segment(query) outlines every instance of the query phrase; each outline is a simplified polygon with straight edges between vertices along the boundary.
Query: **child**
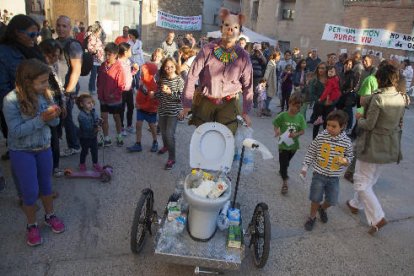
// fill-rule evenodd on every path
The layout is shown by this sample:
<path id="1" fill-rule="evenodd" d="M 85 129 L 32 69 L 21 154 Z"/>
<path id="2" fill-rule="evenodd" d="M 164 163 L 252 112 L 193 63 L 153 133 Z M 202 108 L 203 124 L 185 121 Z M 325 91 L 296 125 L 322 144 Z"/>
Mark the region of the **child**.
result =
<path id="1" fill-rule="evenodd" d="M 156 95 L 160 99 L 159 111 L 159 122 L 163 143 L 163 148 L 158 151 L 162 154 L 168 151 L 169 155 L 168 160 L 165 166 L 165 170 L 171 170 L 175 163 L 175 132 L 178 119 L 183 119 L 181 95 L 184 87 L 184 82 L 180 76 L 176 72 L 176 63 L 174 59 L 168 56 L 162 63 L 159 74 L 160 78 L 158 87 L 158 91 Z"/>
<path id="2" fill-rule="evenodd" d="M 78 116 L 79 128 L 80 130 L 79 135 L 81 147 L 80 159 L 80 163 L 79 167 L 80 171 L 86 171 L 86 167 L 85 160 L 90 148 L 92 158 L 93 166 L 94 170 L 98 172 L 102 172 L 102 168 L 98 162 L 98 147 L 97 134 L 99 130 L 100 120 L 95 111 L 94 107 L 95 103 L 91 95 L 87 94 L 82 94 L 76 99 L 76 103 L 80 111 Z"/>
<path id="3" fill-rule="evenodd" d="M 45 223 L 56 233 L 62 233 L 65 229 L 63 222 L 54 214 L 51 184 L 52 168 L 52 155 L 50 147 L 51 139 L 50 126 L 58 126 L 61 109 L 53 103 L 53 97 L 48 89 L 50 68 L 42 62 L 36 59 L 23 60 L 16 70 L 16 87 L 4 98 L 3 109 L 7 125 L 9 128 L 8 145 L 12 170 L 16 172 L 17 180 L 23 199 L 23 204 L 22 208 L 27 218 L 27 245 L 32 246 L 40 245 L 42 240 L 36 220 L 36 202 L 39 194 L 45 211 Z"/>
<path id="4" fill-rule="evenodd" d="M 117 145 L 122 147 L 124 143 L 121 133 L 121 119 L 120 115 L 122 111 L 122 93 L 127 86 L 124 73 L 121 62 L 117 60 L 119 48 L 115 43 L 108 43 L 105 48 L 106 61 L 99 67 L 98 71 L 97 84 L 98 98 L 100 101 L 100 108 L 103 121 L 102 127 L 104 135 L 104 141 L 102 142 L 102 146 L 110 146 L 112 142 L 109 136 L 108 113 L 113 115 L 115 121 L 117 137 Z"/>
<path id="5" fill-rule="evenodd" d="M 314 106 L 316 110 L 313 111 L 316 112 L 315 117 L 318 116 L 314 124 L 317 128 L 317 131 L 319 131 L 319 125 L 322 124 L 324 129 L 326 128 L 326 118 L 329 113 L 334 110 L 335 106 L 341 95 L 339 84 L 339 78 L 336 73 L 336 70 L 334 66 L 327 66 L 327 72 L 328 78 L 323 92 L 318 101 L 320 103 Z"/>
<path id="6" fill-rule="evenodd" d="M 306 129 L 306 123 L 303 115 L 299 113 L 301 105 L 301 99 L 302 97 L 300 93 L 293 93 L 289 99 L 289 108 L 287 112 L 282 112 L 274 119 L 273 123 L 276 137 L 282 135 L 279 139 L 279 157 L 280 169 L 279 171 L 283 181 L 281 192 L 284 196 L 288 191 L 288 185 L 287 181 L 289 177 L 287 172 L 289 165 L 290 161 L 296 152 L 299 148 L 299 141 L 298 137 L 304 134 L 304 130 Z M 281 140 L 285 133 L 288 133 L 288 138 L 291 143 Z"/>
<path id="7" fill-rule="evenodd" d="M 136 142 L 133 146 L 126 148 L 131 152 L 141 152 L 142 150 L 141 140 L 142 136 L 142 128 L 144 120 L 148 122 L 153 140 L 152 146 L 150 152 L 158 152 L 157 132 L 157 128 L 156 124 L 157 120 L 157 111 L 159 103 L 158 99 L 155 97 L 155 93 L 158 89 L 156 81 L 156 76 L 158 72 L 157 58 L 157 50 L 155 50 L 151 57 L 151 61 L 144 64 L 141 68 L 141 77 L 140 81 L 141 83 L 137 92 L 136 101 L 137 112 L 136 133 Z"/>
<path id="8" fill-rule="evenodd" d="M 352 160 L 353 156 L 352 143 L 350 139 L 346 134 L 344 130 L 347 125 L 347 114 L 341 110 L 337 110 L 330 113 L 327 117 L 327 128 L 314 139 L 309 147 L 303 163 L 303 167 L 300 175 L 305 179 L 308 167 L 312 165 L 314 170 L 310 191 L 309 199 L 311 200 L 310 216 L 305 224 L 305 228 L 308 232 L 312 230 L 316 219 L 316 212 L 319 212 L 320 218 L 324 224 L 328 221 L 326 210 L 327 208 L 336 204 L 338 200 L 339 186 L 339 177 L 342 173 L 344 169 Z M 324 198 L 324 202 L 321 203 Z"/>
<path id="9" fill-rule="evenodd" d="M 65 115 L 66 111 L 65 109 L 66 105 L 66 101 L 63 93 L 64 89 L 63 84 L 58 74 L 58 66 L 59 58 L 62 53 L 62 49 L 60 45 L 56 40 L 52 39 L 46 39 L 40 43 L 39 47 L 43 54 L 47 63 L 51 70 L 49 77 L 49 82 L 51 91 L 53 95 L 54 102 L 60 107 L 63 115 Z M 59 141 L 62 136 L 62 129 L 60 125 L 56 126 L 50 126 L 51 132 L 51 146 L 53 161 L 53 175 L 56 177 L 61 177 L 64 175 L 64 171 L 59 168 L 60 154 L 60 150 Z"/>
<path id="10" fill-rule="evenodd" d="M 292 71 L 292 66 L 291 64 L 287 64 L 284 70 L 281 75 L 281 88 L 282 94 L 281 109 L 281 113 L 282 111 L 283 113 L 285 104 L 286 104 L 286 110 L 288 110 L 289 106 L 288 102 L 293 88 Z"/>
<path id="11" fill-rule="evenodd" d="M 127 136 L 127 132 L 131 133 L 135 133 L 135 129 L 132 125 L 133 109 L 134 109 L 132 84 L 133 76 L 138 73 L 139 66 L 135 63 L 131 67 L 131 62 L 129 58 L 132 56 L 131 45 L 124 42 L 119 45 L 118 59 L 121 63 L 124 71 L 125 79 L 126 84 L 125 89 L 122 94 L 122 107 L 121 118 L 122 132 L 121 132 L 123 136 Z M 124 124 L 125 105 L 127 108 L 127 115 L 126 113 L 127 126 L 125 129 Z"/>
<path id="12" fill-rule="evenodd" d="M 257 94 L 258 107 L 257 116 L 261 117 L 263 116 L 265 112 L 264 108 L 265 106 L 265 102 L 267 98 L 266 81 L 266 79 L 262 79 L 256 87 L 255 89 L 255 93 Z"/>

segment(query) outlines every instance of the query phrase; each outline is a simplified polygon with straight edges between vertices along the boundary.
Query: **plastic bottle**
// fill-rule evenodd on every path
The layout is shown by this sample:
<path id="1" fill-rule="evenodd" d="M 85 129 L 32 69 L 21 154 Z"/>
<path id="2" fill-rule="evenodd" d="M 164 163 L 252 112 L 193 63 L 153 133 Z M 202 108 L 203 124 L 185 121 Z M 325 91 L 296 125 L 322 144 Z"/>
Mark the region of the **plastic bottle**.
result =
<path id="1" fill-rule="evenodd" d="M 254 154 L 252 150 L 250 149 L 245 148 L 245 149 L 242 168 L 241 172 L 245 175 L 247 175 L 251 174 L 254 170 Z"/>
<path id="2" fill-rule="evenodd" d="M 229 220 L 227 216 L 227 213 L 230 206 L 230 201 L 227 201 L 223 207 L 217 219 L 217 224 L 218 228 L 222 231 L 228 228 L 229 226 Z"/>

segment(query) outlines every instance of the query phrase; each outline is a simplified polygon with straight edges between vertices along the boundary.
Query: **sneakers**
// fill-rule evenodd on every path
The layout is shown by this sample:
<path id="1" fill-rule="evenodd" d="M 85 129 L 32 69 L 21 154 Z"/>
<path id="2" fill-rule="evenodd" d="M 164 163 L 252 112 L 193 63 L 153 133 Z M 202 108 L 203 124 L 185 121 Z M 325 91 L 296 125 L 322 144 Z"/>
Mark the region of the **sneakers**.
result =
<path id="1" fill-rule="evenodd" d="M 98 146 L 100 147 L 105 146 L 103 147 L 108 147 L 112 145 L 112 142 L 110 138 L 109 139 L 105 139 L 102 141 L 98 142 Z"/>
<path id="2" fill-rule="evenodd" d="M 318 116 L 318 117 L 313 124 L 316 125 L 320 125 L 324 123 L 324 121 L 322 117 L 323 116 Z"/>
<path id="3" fill-rule="evenodd" d="M 103 172 L 103 169 L 99 163 L 95 163 L 97 164 L 93 164 L 93 167 L 96 172 L 101 172 L 99 173 Z"/>
<path id="4" fill-rule="evenodd" d="M 174 167 L 175 161 L 173 160 L 168 160 L 165 166 L 165 170 L 170 170 Z"/>
<path id="5" fill-rule="evenodd" d="M 58 168 L 54 168 L 53 171 L 53 176 L 57 178 L 65 176 L 64 175 L 64 170 Z"/>
<path id="6" fill-rule="evenodd" d="M 130 126 L 126 128 L 126 131 L 131 134 L 135 134 L 136 133 L 136 129 L 132 126 Z"/>
<path id="7" fill-rule="evenodd" d="M 323 223 L 327 223 L 328 222 L 328 218 L 326 210 L 324 209 L 320 206 L 318 209 L 318 210 L 320 217 L 320 218 Z"/>
<path id="8" fill-rule="evenodd" d="M 130 152 L 140 152 L 142 151 L 142 147 L 140 142 L 139 144 L 138 142 L 133 145 L 134 146 L 127 147 L 127 150 Z"/>
<path id="9" fill-rule="evenodd" d="M 157 141 L 153 141 L 153 143 L 150 151 L 153 152 L 157 152 L 158 150 L 158 142 Z"/>
<path id="10" fill-rule="evenodd" d="M 123 128 L 121 131 L 121 135 L 125 137 L 129 135 L 128 134 L 126 130 L 126 129 Z"/>
<path id="11" fill-rule="evenodd" d="M 122 135 L 119 135 L 117 138 L 117 146 L 121 147 L 121 146 L 125 145 L 124 144 L 123 140 Z"/>
<path id="12" fill-rule="evenodd" d="M 5 190 L 6 184 L 5 178 L 2 176 L 0 178 L 0 192 L 3 192 Z"/>
<path id="13" fill-rule="evenodd" d="M 65 226 L 63 222 L 55 215 L 51 215 L 48 220 L 45 215 L 45 224 L 50 227 L 51 227 L 51 230 L 55 233 L 61 233 L 65 231 Z"/>
<path id="14" fill-rule="evenodd" d="M 306 231 L 312 231 L 316 220 L 316 217 L 312 219 L 312 218 L 309 217 L 304 226 Z"/>
<path id="15" fill-rule="evenodd" d="M 79 165 L 79 169 L 81 172 L 85 172 L 87 170 L 86 165 L 84 162 L 83 164 L 81 164 Z"/>
<path id="16" fill-rule="evenodd" d="M 73 155 L 81 152 L 81 149 L 68 148 L 63 150 L 60 153 L 60 157 L 65 157 Z"/>
<path id="17" fill-rule="evenodd" d="M 167 152 L 168 150 L 168 148 L 164 146 L 164 147 L 161 148 L 158 152 L 158 154 L 163 154 Z"/>
<path id="18" fill-rule="evenodd" d="M 42 238 L 40 234 L 39 228 L 38 228 L 37 224 L 35 224 L 28 227 L 27 228 L 27 241 L 26 241 L 29 246 L 37 246 L 41 244 L 42 244 Z"/>

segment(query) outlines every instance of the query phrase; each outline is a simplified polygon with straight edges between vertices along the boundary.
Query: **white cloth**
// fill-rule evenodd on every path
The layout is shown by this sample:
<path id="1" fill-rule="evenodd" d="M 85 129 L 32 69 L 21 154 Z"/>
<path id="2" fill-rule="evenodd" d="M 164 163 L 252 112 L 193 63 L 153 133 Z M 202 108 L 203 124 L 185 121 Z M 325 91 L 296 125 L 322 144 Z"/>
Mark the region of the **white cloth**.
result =
<path id="1" fill-rule="evenodd" d="M 349 202 L 351 206 L 360 209 L 364 209 L 367 220 L 370 225 L 376 225 L 385 215 L 381 206 L 373 190 L 373 187 L 376 183 L 381 173 L 383 168 L 383 164 L 368 163 L 363 161 L 357 160 L 355 169 L 354 178 L 354 198 Z"/>
<path id="2" fill-rule="evenodd" d="M 413 78 L 414 73 L 413 69 L 411 65 L 409 65 L 405 67 L 405 68 L 402 72 L 402 74 L 405 78 L 406 82 L 406 86 L 407 92 L 411 87 L 411 86 Z"/>
<path id="3" fill-rule="evenodd" d="M 140 66 L 144 64 L 145 62 L 143 54 L 142 45 L 142 43 L 138 38 L 135 42 L 135 43 L 131 40 L 130 39 L 128 43 L 131 45 L 131 49 L 132 55 L 130 59 L 132 64 L 136 63 L 137 64 Z"/>

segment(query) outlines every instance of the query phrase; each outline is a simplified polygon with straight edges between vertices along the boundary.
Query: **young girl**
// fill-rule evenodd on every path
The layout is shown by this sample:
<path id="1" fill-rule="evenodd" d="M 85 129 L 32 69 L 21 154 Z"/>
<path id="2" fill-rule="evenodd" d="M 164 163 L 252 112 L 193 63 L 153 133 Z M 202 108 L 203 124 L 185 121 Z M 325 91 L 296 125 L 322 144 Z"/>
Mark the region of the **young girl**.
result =
<path id="1" fill-rule="evenodd" d="M 267 97 L 266 80 L 267 79 L 262 79 L 256 87 L 255 89 L 255 93 L 257 94 L 258 107 L 257 116 L 262 117 L 265 113 L 265 102 Z"/>
<path id="2" fill-rule="evenodd" d="M 162 154 L 168 151 L 169 155 L 168 160 L 165 166 L 165 170 L 171 170 L 175 163 L 175 132 L 178 119 L 182 119 L 181 114 L 182 106 L 181 97 L 184 86 L 184 82 L 180 76 L 176 72 L 176 63 L 174 59 L 168 56 L 162 63 L 159 73 L 160 77 L 157 95 L 160 101 L 158 112 L 159 112 L 159 122 L 163 143 L 163 148 L 158 151 Z"/>
<path id="3" fill-rule="evenodd" d="M 281 109 L 281 113 L 282 111 L 283 113 L 285 104 L 286 104 L 286 110 L 288 110 L 289 106 L 288 102 L 293 88 L 292 73 L 292 65 L 288 64 L 287 64 L 281 76 L 281 88 L 282 94 Z"/>
<path id="4" fill-rule="evenodd" d="M 299 113 L 301 105 L 302 99 L 301 93 L 293 93 L 289 99 L 289 108 L 287 112 L 282 112 L 274 119 L 273 123 L 276 137 L 280 136 L 279 147 L 279 157 L 280 169 L 279 171 L 283 181 L 281 192 L 284 196 L 288 191 L 288 169 L 290 161 L 299 148 L 299 141 L 298 137 L 304 134 L 304 130 L 306 129 L 306 123 L 303 115 Z"/>
<path id="5" fill-rule="evenodd" d="M 131 49 L 131 45 L 124 42 L 120 44 L 119 43 L 118 59 L 121 63 L 122 67 L 124 71 L 126 85 L 122 94 L 122 107 L 121 118 L 122 132 L 121 132 L 123 136 L 127 136 L 127 132 L 131 133 L 135 133 L 135 129 L 132 125 L 132 120 L 134 108 L 132 84 L 133 76 L 138 72 L 139 66 L 135 63 L 131 66 L 130 58 L 132 55 Z M 125 106 L 127 106 L 127 115 L 126 113 L 127 126 L 125 129 L 124 122 Z"/>
<path id="6" fill-rule="evenodd" d="M 49 66 L 51 70 L 49 77 L 49 82 L 51 91 L 53 95 L 54 102 L 59 105 L 62 111 L 62 116 L 66 115 L 65 114 L 65 105 L 66 107 L 65 97 L 63 93 L 64 89 L 63 84 L 61 80 L 58 75 L 58 64 L 59 58 L 62 53 L 62 49 L 60 45 L 56 40 L 52 39 L 47 39 L 40 43 L 39 47 L 45 57 L 46 61 Z M 60 145 L 59 141 L 62 136 L 62 128 L 59 126 L 50 126 L 51 132 L 51 146 L 53 161 L 53 175 L 56 177 L 63 177 L 63 170 L 59 168 L 60 150 Z"/>
<path id="7" fill-rule="evenodd" d="M 41 245 L 42 240 L 36 220 L 36 209 L 35 204 L 39 195 L 42 201 L 45 212 L 45 224 L 51 227 L 53 232 L 60 233 L 66 230 L 63 222 L 54 215 L 51 184 L 52 168 L 52 155 L 50 147 L 51 137 L 49 126 L 56 126 L 59 122 L 59 118 L 61 111 L 59 107 L 53 103 L 53 97 L 48 89 L 50 68 L 45 64 L 37 59 L 29 59 L 24 61 L 18 66 L 16 76 L 16 88 L 7 95 L 4 100 L 3 110 L 9 130 L 8 148 L 10 152 L 12 170 L 18 172 L 17 177 L 23 200 L 22 208 L 27 218 L 27 244 L 31 246 Z"/>
<path id="8" fill-rule="evenodd" d="M 94 108 L 95 103 L 91 95 L 87 94 L 82 94 L 76 99 L 76 103 L 80 111 L 78 116 L 79 128 L 79 135 L 81 147 L 80 159 L 80 163 L 79 167 L 80 171 L 86 171 L 86 167 L 85 160 L 90 148 L 92 158 L 93 166 L 94 170 L 98 172 L 102 172 L 102 168 L 98 162 L 98 148 L 97 133 L 98 133 L 101 121 L 96 112 Z"/>
<path id="9" fill-rule="evenodd" d="M 310 98 L 310 104 L 314 103 L 313 112 L 309 121 L 313 125 L 319 115 L 316 111 L 324 107 L 319 105 L 321 105 L 318 100 L 322 94 L 325 88 L 325 85 L 327 81 L 326 63 L 322 62 L 316 66 L 315 73 L 315 77 L 310 81 L 308 86 Z M 318 135 L 319 129 L 319 125 L 314 124 L 313 128 L 313 140 Z"/>
<path id="10" fill-rule="evenodd" d="M 324 130 L 326 127 L 326 119 L 328 114 L 335 109 L 336 102 L 338 101 L 341 95 L 339 84 L 339 78 L 336 74 L 336 70 L 334 66 L 327 66 L 327 72 L 328 78 L 326 83 L 325 88 L 322 94 L 319 98 L 318 103 L 315 107 L 314 111 L 318 117 L 314 124 L 319 132 L 319 127 L 322 123 Z"/>

